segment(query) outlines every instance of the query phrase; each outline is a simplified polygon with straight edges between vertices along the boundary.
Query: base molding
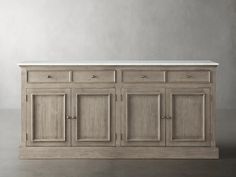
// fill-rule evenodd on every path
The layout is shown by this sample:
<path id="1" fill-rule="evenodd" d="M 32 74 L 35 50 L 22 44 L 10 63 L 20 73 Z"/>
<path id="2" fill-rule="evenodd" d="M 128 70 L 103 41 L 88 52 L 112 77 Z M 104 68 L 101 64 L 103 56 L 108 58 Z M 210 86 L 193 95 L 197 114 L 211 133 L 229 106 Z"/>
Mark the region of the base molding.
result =
<path id="1" fill-rule="evenodd" d="M 219 159 L 219 149 L 216 147 L 20 147 L 20 151 L 19 158 L 22 159 Z"/>

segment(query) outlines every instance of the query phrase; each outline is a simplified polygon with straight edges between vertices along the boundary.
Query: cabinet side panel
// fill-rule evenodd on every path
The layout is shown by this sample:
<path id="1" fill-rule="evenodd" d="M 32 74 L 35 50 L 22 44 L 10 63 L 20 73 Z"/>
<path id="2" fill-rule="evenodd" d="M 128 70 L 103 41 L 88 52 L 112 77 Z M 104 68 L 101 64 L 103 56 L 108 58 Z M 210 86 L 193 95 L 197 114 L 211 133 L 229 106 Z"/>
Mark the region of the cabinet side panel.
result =
<path id="1" fill-rule="evenodd" d="M 216 137 L 215 133 L 216 135 L 216 68 L 214 68 L 211 73 L 212 73 L 211 75 L 212 89 L 210 103 L 211 101 L 211 121 L 210 119 L 211 123 L 211 146 L 216 146 L 215 137 Z"/>
<path id="2" fill-rule="evenodd" d="M 21 67 L 21 146 L 26 146 L 26 137 L 27 133 L 26 135 L 27 130 L 25 129 L 27 129 L 26 124 L 27 124 L 26 103 L 26 90 L 27 74 L 26 69 L 25 67 Z"/>

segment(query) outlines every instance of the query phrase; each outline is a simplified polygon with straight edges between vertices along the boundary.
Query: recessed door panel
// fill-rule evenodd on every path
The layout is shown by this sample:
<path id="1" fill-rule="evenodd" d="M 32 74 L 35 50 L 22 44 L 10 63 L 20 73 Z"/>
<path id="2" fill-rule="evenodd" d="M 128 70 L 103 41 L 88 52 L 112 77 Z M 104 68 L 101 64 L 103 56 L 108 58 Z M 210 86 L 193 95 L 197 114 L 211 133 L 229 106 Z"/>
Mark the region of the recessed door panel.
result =
<path id="1" fill-rule="evenodd" d="M 164 145 L 164 119 L 161 119 L 162 114 L 164 114 L 164 104 L 163 100 L 164 94 L 164 90 L 161 89 L 156 91 L 152 90 L 132 90 L 128 89 L 128 90 L 124 89 L 123 92 L 124 99 L 123 102 L 124 117 L 122 121 L 122 125 L 123 131 L 122 135 L 125 135 L 122 138 L 122 145 L 129 146 L 157 146 Z"/>
<path id="2" fill-rule="evenodd" d="M 28 125 L 27 127 L 28 131 L 27 135 L 29 135 L 28 144 L 30 146 L 50 146 L 57 145 L 62 146 L 70 144 L 69 139 L 69 128 L 67 124 L 66 116 L 69 112 L 67 108 L 69 103 L 68 98 L 69 100 L 69 90 L 60 89 L 56 90 L 46 89 L 28 89 L 28 96 L 29 98 L 27 106 L 28 114 Z"/>
<path id="3" fill-rule="evenodd" d="M 114 138 L 114 130 L 113 126 L 115 121 L 114 116 L 115 107 L 114 104 L 114 93 L 115 93 L 113 89 L 85 89 L 87 90 L 79 89 L 75 89 L 73 94 L 74 104 L 75 105 L 74 114 L 75 118 L 73 124 L 73 146 L 82 146 L 86 145 L 93 146 L 108 146 L 113 145 L 115 141 Z"/>
<path id="4" fill-rule="evenodd" d="M 169 110 L 167 116 L 167 145 L 180 146 L 194 146 L 198 145 L 201 146 L 205 146 L 209 144 L 209 131 L 210 133 L 209 120 L 210 119 L 209 110 L 210 108 L 208 104 L 209 100 L 209 89 L 184 89 L 180 90 L 174 89 L 169 89 L 167 92 L 168 96 L 167 97 L 168 101 L 167 102 Z"/>

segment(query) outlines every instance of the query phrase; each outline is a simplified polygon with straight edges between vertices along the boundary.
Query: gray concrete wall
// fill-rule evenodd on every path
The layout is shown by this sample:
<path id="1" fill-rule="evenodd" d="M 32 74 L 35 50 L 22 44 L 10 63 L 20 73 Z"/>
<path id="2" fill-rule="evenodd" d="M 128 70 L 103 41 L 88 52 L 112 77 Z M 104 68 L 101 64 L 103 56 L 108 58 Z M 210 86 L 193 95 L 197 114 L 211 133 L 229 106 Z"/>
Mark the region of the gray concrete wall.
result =
<path id="1" fill-rule="evenodd" d="M 0 79 L 1 83 L 0 90 L 0 108 L 20 108 L 20 71 L 16 64 L 21 61 L 26 60 L 90 59 L 196 59 L 211 59 L 220 63 L 217 80 L 218 84 L 217 88 L 218 100 L 217 107 L 227 109 L 236 108 L 236 47 L 236 5 L 235 0 L 0 0 Z"/>

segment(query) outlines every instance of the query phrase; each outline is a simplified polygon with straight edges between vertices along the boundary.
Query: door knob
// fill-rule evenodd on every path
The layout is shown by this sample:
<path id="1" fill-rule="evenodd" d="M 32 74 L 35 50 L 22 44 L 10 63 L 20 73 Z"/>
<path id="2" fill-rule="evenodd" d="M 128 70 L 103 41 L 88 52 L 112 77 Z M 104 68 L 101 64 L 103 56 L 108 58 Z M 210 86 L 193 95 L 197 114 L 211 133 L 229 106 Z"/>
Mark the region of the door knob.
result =
<path id="1" fill-rule="evenodd" d="M 141 78 L 147 78 L 147 76 L 146 75 L 142 75 Z"/>
<path id="2" fill-rule="evenodd" d="M 66 116 L 67 119 L 71 119 L 71 116 L 67 115 Z"/>

